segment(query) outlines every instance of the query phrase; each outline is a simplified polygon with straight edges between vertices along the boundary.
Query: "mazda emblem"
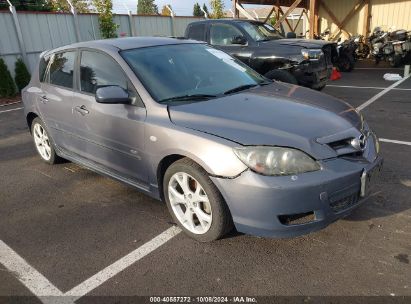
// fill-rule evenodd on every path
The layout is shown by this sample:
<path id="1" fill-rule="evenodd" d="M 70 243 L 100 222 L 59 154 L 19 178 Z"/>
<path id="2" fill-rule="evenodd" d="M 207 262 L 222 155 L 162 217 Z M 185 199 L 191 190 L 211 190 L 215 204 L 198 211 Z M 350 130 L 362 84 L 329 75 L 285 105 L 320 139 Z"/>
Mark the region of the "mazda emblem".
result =
<path id="1" fill-rule="evenodd" d="M 363 151 L 364 150 L 366 145 L 367 135 L 362 133 L 357 137 L 352 139 L 350 143 L 353 148 L 359 151 Z"/>

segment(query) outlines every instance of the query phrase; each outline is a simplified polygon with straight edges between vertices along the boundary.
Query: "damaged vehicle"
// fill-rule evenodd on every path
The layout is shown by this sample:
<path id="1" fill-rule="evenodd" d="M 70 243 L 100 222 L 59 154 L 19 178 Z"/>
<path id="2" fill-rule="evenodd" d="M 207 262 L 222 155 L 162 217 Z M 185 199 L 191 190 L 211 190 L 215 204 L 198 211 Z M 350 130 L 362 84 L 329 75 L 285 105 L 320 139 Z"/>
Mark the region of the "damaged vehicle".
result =
<path id="1" fill-rule="evenodd" d="M 337 54 L 335 43 L 319 40 L 311 40 L 299 38 L 286 39 L 270 25 L 263 22 L 237 19 L 218 19 L 216 20 L 207 20 L 194 22 L 188 25 L 185 34 L 185 38 L 207 42 L 211 45 L 237 58 L 261 74 L 271 79 L 304 86 L 314 89 L 320 90 L 326 86 L 332 72 L 333 64 L 332 60 Z"/>
<path id="2" fill-rule="evenodd" d="M 350 105 L 330 96 L 299 86 L 269 80 L 233 57 L 204 43 L 168 38 L 135 37 L 77 43 L 43 53 L 29 84 L 22 92 L 25 116 L 37 151 L 42 160 L 53 165 L 62 158 L 75 162 L 94 171 L 129 184 L 152 197 L 165 201 L 175 223 L 192 238 L 201 241 L 211 241 L 222 237 L 235 227 L 239 232 L 268 237 L 292 237 L 316 231 L 349 214 L 369 197 L 382 164 L 377 137 L 360 114 Z"/>

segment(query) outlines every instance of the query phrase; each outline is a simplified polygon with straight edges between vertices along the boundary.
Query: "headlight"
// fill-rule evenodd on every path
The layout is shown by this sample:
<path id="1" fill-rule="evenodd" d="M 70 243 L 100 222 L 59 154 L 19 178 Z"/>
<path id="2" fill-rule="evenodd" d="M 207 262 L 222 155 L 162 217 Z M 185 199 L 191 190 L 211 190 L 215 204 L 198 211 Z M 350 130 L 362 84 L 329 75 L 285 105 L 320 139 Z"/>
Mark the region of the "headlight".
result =
<path id="1" fill-rule="evenodd" d="M 323 55 L 323 51 L 320 49 L 302 49 L 301 52 L 302 56 L 303 54 L 304 59 L 309 60 L 318 60 Z"/>
<path id="2" fill-rule="evenodd" d="M 259 146 L 250 146 L 244 147 L 234 148 L 234 152 L 240 160 L 252 170 L 263 175 L 290 175 L 313 171 L 320 170 L 321 168 L 317 162 L 305 153 L 295 149 L 279 147 Z"/>

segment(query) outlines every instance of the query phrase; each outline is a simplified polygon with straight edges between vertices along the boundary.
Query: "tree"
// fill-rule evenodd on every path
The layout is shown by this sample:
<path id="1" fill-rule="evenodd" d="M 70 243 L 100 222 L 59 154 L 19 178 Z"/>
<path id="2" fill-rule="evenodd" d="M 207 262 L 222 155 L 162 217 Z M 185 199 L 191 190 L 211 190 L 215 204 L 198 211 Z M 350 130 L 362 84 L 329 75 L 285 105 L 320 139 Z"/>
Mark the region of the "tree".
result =
<path id="1" fill-rule="evenodd" d="M 53 11 L 62 12 L 70 12 L 71 8 L 68 3 L 67 0 L 51 0 L 49 2 Z M 71 2 L 78 13 L 89 13 L 90 11 L 90 1 L 88 0 L 71 0 Z"/>
<path id="2" fill-rule="evenodd" d="M 7 67 L 7 66 L 2 58 L 0 58 L 0 97 L 12 97 L 16 95 L 16 88 L 14 82 L 10 73 Z"/>
<path id="3" fill-rule="evenodd" d="M 21 92 L 22 89 L 26 86 L 27 86 L 30 81 L 31 76 L 25 64 L 21 58 L 19 58 L 15 63 L 15 82 L 17 86 L 18 91 Z"/>
<path id="4" fill-rule="evenodd" d="M 96 10 L 98 14 L 100 31 L 103 38 L 116 38 L 117 36 L 117 32 L 118 25 L 114 23 L 113 19 L 112 6 L 112 1 L 110 0 L 92 0 L 92 3 Z"/>
<path id="5" fill-rule="evenodd" d="M 205 3 L 203 5 L 203 10 L 208 14 L 206 15 L 210 16 L 208 9 Z M 204 13 L 202 12 L 201 16 L 204 16 Z"/>
<path id="6" fill-rule="evenodd" d="M 276 25 L 276 21 L 277 21 L 275 16 L 271 17 L 270 17 L 269 21 L 272 26 L 274 27 L 275 23 Z"/>
<path id="7" fill-rule="evenodd" d="M 138 0 L 137 9 L 137 14 L 142 15 L 158 15 L 158 8 L 156 4 L 155 5 L 154 0 Z"/>
<path id="8" fill-rule="evenodd" d="M 224 5 L 222 0 L 210 0 L 210 5 L 212 9 L 212 18 L 217 19 L 219 19 L 224 17 Z"/>
<path id="9" fill-rule="evenodd" d="M 50 11 L 53 9 L 50 5 L 48 0 L 10 0 L 10 1 L 17 11 Z M 0 1 L 0 9 L 8 9 L 9 5 L 8 5 L 7 1 Z"/>
<path id="10" fill-rule="evenodd" d="M 197 3 L 195 3 L 193 9 L 193 16 L 200 17 L 202 17 L 204 15 L 199 4 Z"/>
<path id="11" fill-rule="evenodd" d="M 168 9 L 166 5 L 165 4 L 162 8 L 161 13 L 161 15 L 166 16 L 171 16 L 170 10 Z M 172 8 L 170 4 L 167 5 L 171 8 Z"/>

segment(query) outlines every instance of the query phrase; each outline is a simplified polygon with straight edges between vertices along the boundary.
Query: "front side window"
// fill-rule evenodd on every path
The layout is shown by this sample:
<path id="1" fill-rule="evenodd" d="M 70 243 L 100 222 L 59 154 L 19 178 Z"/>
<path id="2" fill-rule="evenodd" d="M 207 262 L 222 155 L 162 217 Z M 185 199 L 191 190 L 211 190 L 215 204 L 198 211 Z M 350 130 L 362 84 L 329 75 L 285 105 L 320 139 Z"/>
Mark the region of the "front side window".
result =
<path id="1" fill-rule="evenodd" d="M 110 57 L 101 53 L 90 51 L 81 51 L 80 76 L 80 88 L 82 92 L 94 94 L 99 87 L 101 87 L 113 85 L 118 86 L 126 90 L 128 89 L 128 81 L 121 67 Z"/>
<path id="2" fill-rule="evenodd" d="M 94 95 L 98 88 L 106 86 L 118 86 L 128 92 L 131 102 L 130 104 L 139 107 L 144 107 L 144 104 L 134 87 L 128 79 L 120 65 L 115 60 L 109 56 L 98 52 L 90 51 L 81 51 L 80 68 L 80 88 L 81 92 L 92 94 Z"/>
<path id="3" fill-rule="evenodd" d="M 228 45 L 233 45 L 235 40 L 240 38 L 244 38 L 244 36 L 241 31 L 234 27 L 234 26 L 227 24 L 213 24 L 210 30 L 210 43 L 213 45 L 217 45 L 221 46 Z"/>
<path id="4" fill-rule="evenodd" d="M 225 53 L 204 44 L 179 44 L 177 45 L 167 45 L 134 49 L 121 52 L 121 54 L 137 76 L 155 100 L 161 103 L 166 103 L 171 99 L 176 99 L 180 96 L 208 96 L 215 97 L 219 95 L 223 95 L 233 89 L 242 86 L 256 86 L 268 80 L 236 59 Z"/>
<path id="5" fill-rule="evenodd" d="M 56 85 L 72 89 L 73 88 L 74 70 L 75 54 L 74 50 L 69 52 L 66 52 L 54 54 L 52 58 L 52 62 L 50 66 L 49 73 L 49 80 L 50 84 Z"/>
<path id="6" fill-rule="evenodd" d="M 279 32 L 274 29 L 271 25 L 267 24 L 260 23 L 254 22 L 241 22 L 240 25 L 250 36 L 254 41 L 264 41 L 281 39 L 283 38 Z"/>

